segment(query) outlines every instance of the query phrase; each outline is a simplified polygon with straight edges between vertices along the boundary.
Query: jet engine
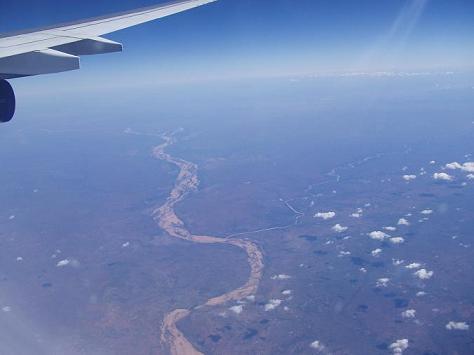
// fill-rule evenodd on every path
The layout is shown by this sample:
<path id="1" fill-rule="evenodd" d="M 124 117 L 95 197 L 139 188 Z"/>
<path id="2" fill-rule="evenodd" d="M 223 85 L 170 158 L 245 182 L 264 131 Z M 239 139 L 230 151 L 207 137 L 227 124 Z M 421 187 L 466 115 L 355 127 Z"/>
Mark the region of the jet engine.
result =
<path id="1" fill-rule="evenodd" d="M 0 80 L 0 123 L 8 122 L 14 117 L 16 103 L 15 99 L 15 95 L 13 89 L 9 83 L 5 80 Z"/>

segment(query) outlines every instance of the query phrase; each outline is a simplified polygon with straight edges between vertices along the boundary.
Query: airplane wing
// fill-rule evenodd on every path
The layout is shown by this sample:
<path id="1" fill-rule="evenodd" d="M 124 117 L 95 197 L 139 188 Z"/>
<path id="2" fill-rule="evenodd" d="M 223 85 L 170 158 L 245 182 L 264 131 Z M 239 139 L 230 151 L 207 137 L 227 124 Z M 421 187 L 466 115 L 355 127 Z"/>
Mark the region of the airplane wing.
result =
<path id="1" fill-rule="evenodd" d="M 158 5 L 103 17 L 26 32 L 0 36 L 0 79 L 6 79 L 67 71 L 79 69 L 80 65 L 79 56 L 116 52 L 122 51 L 122 44 L 100 37 L 103 35 L 194 8 L 217 0 L 187 0 Z"/>

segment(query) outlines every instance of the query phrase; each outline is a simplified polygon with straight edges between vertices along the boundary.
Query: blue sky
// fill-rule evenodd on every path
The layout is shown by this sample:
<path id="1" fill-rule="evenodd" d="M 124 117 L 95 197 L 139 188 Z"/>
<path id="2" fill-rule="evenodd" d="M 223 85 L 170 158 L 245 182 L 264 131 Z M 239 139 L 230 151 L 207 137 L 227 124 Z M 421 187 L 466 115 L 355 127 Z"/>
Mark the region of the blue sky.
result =
<path id="1" fill-rule="evenodd" d="M 474 0 L 291 0 L 221 0 L 217 3 L 107 36 L 125 44 L 125 53 L 84 58 L 81 76 L 119 76 L 124 81 L 160 79 L 164 81 L 197 80 L 243 77 L 273 76 L 341 71 L 369 71 L 392 70 L 406 71 L 433 70 L 471 70 L 474 66 Z M 16 1 L 1 0 L 0 33 L 101 15 L 157 3 L 150 0 L 111 0 L 89 1 L 32 0 Z"/>

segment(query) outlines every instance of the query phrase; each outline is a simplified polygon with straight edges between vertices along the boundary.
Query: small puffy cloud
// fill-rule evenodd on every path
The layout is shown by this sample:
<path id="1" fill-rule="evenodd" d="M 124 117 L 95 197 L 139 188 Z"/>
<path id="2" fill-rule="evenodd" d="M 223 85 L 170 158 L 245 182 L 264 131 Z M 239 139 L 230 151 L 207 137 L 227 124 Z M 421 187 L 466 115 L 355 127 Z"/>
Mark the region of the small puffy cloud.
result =
<path id="1" fill-rule="evenodd" d="M 402 225 L 409 226 L 410 224 L 408 220 L 404 218 L 400 218 L 397 224 L 400 225 Z"/>
<path id="2" fill-rule="evenodd" d="M 375 249 L 371 251 L 371 255 L 375 257 L 379 256 L 382 252 L 382 249 L 378 248 L 376 249 Z"/>
<path id="3" fill-rule="evenodd" d="M 277 274 L 279 275 L 274 275 L 270 278 L 273 280 L 286 280 L 291 278 L 291 276 L 286 274 Z"/>
<path id="4" fill-rule="evenodd" d="M 359 218 L 363 215 L 361 213 L 357 212 L 353 213 L 350 215 L 350 216 L 354 218 Z M 473 177 L 474 179 L 474 174 Z"/>
<path id="5" fill-rule="evenodd" d="M 420 291 L 416 293 L 417 298 L 418 297 L 422 297 L 426 295 L 426 292 L 422 291 Z"/>
<path id="6" fill-rule="evenodd" d="M 11 307 L 9 306 L 4 306 L 3 308 L 2 306 L 2 311 L 6 313 L 11 312 Z"/>
<path id="7" fill-rule="evenodd" d="M 456 162 L 451 162 L 453 163 L 449 163 L 444 166 L 448 169 L 454 170 L 463 168 L 462 167 L 462 165 L 460 163 Z"/>
<path id="8" fill-rule="evenodd" d="M 22 262 L 24 260 L 23 257 L 20 256 L 16 258 L 17 263 L 18 262 Z"/>
<path id="9" fill-rule="evenodd" d="M 264 307 L 265 311 L 270 311 L 275 309 L 281 305 L 282 301 L 283 300 L 277 299 L 271 299 Z"/>
<path id="10" fill-rule="evenodd" d="M 400 259 L 392 259 L 392 263 L 394 266 L 398 266 L 403 264 L 404 262 L 404 260 Z"/>
<path id="11" fill-rule="evenodd" d="M 68 259 L 64 259 L 64 260 L 59 261 L 56 266 L 59 267 L 64 267 L 70 264 L 72 262 Z"/>
<path id="12" fill-rule="evenodd" d="M 236 314 L 238 314 L 242 313 L 243 309 L 243 305 L 236 305 L 231 307 L 228 309 Z"/>
<path id="13" fill-rule="evenodd" d="M 362 267 L 358 270 L 363 273 L 367 273 L 367 269 L 363 267 Z"/>
<path id="14" fill-rule="evenodd" d="M 130 246 L 130 242 L 126 242 L 122 244 L 122 248 L 126 248 Z"/>
<path id="15" fill-rule="evenodd" d="M 400 355 L 408 348 L 409 344 L 408 339 L 400 339 L 394 342 L 395 343 L 390 344 L 389 348 L 392 352 L 392 353 L 396 355 Z"/>
<path id="16" fill-rule="evenodd" d="M 292 290 L 285 290 L 281 292 L 283 293 L 281 294 L 288 296 L 292 294 Z"/>
<path id="17" fill-rule="evenodd" d="M 467 177 L 467 179 L 472 180 L 474 180 L 474 174 L 468 174 Z"/>
<path id="18" fill-rule="evenodd" d="M 319 212 L 314 215 L 315 218 L 320 218 L 324 220 L 326 220 L 334 218 L 336 215 L 336 213 L 332 211 L 328 212 Z"/>
<path id="19" fill-rule="evenodd" d="M 431 165 L 437 164 L 436 163 L 436 161 L 433 160 L 428 163 Z"/>
<path id="20" fill-rule="evenodd" d="M 17 217 L 15 215 L 11 215 L 11 217 L 10 215 L 8 219 L 11 220 L 13 220 Z"/>
<path id="21" fill-rule="evenodd" d="M 347 251 L 340 251 L 339 254 L 340 257 L 351 255 L 351 252 Z"/>
<path id="22" fill-rule="evenodd" d="M 446 173 L 442 172 L 440 173 L 435 173 L 434 172 L 433 177 L 435 180 L 448 181 L 453 181 L 454 177 Z"/>
<path id="23" fill-rule="evenodd" d="M 418 269 L 422 266 L 420 265 L 422 264 L 418 263 L 414 262 L 416 263 L 409 263 L 411 264 L 404 266 L 408 269 Z"/>
<path id="24" fill-rule="evenodd" d="M 474 162 L 467 162 L 463 164 L 462 170 L 466 172 L 473 173 L 474 173 Z"/>
<path id="25" fill-rule="evenodd" d="M 425 269 L 420 269 L 413 274 L 420 279 L 424 280 L 428 280 L 429 279 L 433 276 L 434 272 L 432 271 L 428 271 Z"/>
<path id="26" fill-rule="evenodd" d="M 446 164 L 446 168 L 454 170 L 459 169 L 466 172 L 473 173 L 474 171 L 474 162 L 466 162 L 462 164 L 461 164 L 457 162 L 453 162 L 453 163 Z"/>
<path id="27" fill-rule="evenodd" d="M 247 296 L 246 299 L 251 302 L 254 302 L 255 300 L 255 295 L 249 295 L 251 296 Z"/>
<path id="28" fill-rule="evenodd" d="M 445 325 L 446 329 L 451 330 L 469 330 L 470 326 L 465 322 L 457 322 L 451 321 Z"/>
<path id="29" fill-rule="evenodd" d="M 318 340 L 314 340 L 310 345 L 311 348 L 316 350 L 320 352 L 324 351 L 326 347 Z"/>
<path id="30" fill-rule="evenodd" d="M 80 264 L 79 261 L 78 261 L 74 259 L 64 259 L 60 261 L 55 266 L 59 268 L 68 266 L 75 267 L 79 267 Z"/>
<path id="31" fill-rule="evenodd" d="M 415 318 L 416 316 L 416 310 L 414 309 L 410 309 L 403 311 L 401 314 L 403 318 Z"/>
<path id="32" fill-rule="evenodd" d="M 368 234 L 371 239 L 383 241 L 386 238 L 390 238 L 390 235 L 387 234 L 381 231 L 373 231 Z"/>
<path id="33" fill-rule="evenodd" d="M 389 231 L 396 231 L 397 228 L 396 227 L 388 226 L 383 228 L 386 230 Z"/>
<path id="34" fill-rule="evenodd" d="M 433 210 L 429 209 L 424 209 L 426 210 L 422 210 L 420 213 L 424 215 L 429 215 L 433 213 Z"/>
<path id="35" fill-rule="evenodd" d="M 390 280 L 389 278 L 379 278 L 376 282 L 376 287 L 387 287 L 388 284 Z"/>
<path id="36" fill-rule="evenodd" d="M 400 244 L 405 242 L 405 239 L 402 237 L 393 237 L 389 239 L 392 244 Z"/>
<path id="37" fill-rule="evenodd" d="M 418 177 L 415 175 L 403 175 L 402 177 L 404 180 L 408 182 L 412 180 L 414 180 Z"/>
<path id="38" fill-rule="evenodd" d="M 334 225 L 331 229 L 335 232 L 340 233 L 344 232 L 348 230 L 348 227 L 340 225 L 341 224 L 338 224 Z"/>

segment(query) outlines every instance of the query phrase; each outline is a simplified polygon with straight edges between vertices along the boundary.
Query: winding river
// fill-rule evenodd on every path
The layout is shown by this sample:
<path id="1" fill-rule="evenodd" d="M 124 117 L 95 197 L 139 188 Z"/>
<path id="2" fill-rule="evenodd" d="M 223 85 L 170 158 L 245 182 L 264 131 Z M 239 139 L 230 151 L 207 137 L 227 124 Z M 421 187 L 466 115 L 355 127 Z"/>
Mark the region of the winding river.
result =
<path id="1" fill-rule="evenodd" d="M 179 170 L 175 185 L 165 203 L 153 211 L 153 217 L 157 224 L 172 237 L 182 239 L 193 243 L 206 244 L 225 244 L 240 248 L 246 252 L 251 271 L 248 280 L 243 286 L 219 296 L 208 299 L 205 303 L 192 309 L 176 309 L 166 315 L 161 328 L 161 341 L 170 351 L 174 355 L 198 355 L 203 353 L 198 351 L 178 328 L 177 323 L 188 316 L 195 309 L 203 307 L 219 306 L 231 301 L 237 301 L 255 294 L 262 276 L 264 264 L 263 259 L 263 253 L 255 243 L 246 239 L 234 239 L 192 234 L 186 227 L 184 223 L 176 214 L 174 209 L 175 205 L 184 199 L 187 194 L 196 190 L 199 184 L 197 165 L 182 159 L 172 156 L 166 152 L 166 148 L 175 143 L 174 135 L 162 135 L 164 142 L 152 150 L 155 158 L 176 165 Z"/>

